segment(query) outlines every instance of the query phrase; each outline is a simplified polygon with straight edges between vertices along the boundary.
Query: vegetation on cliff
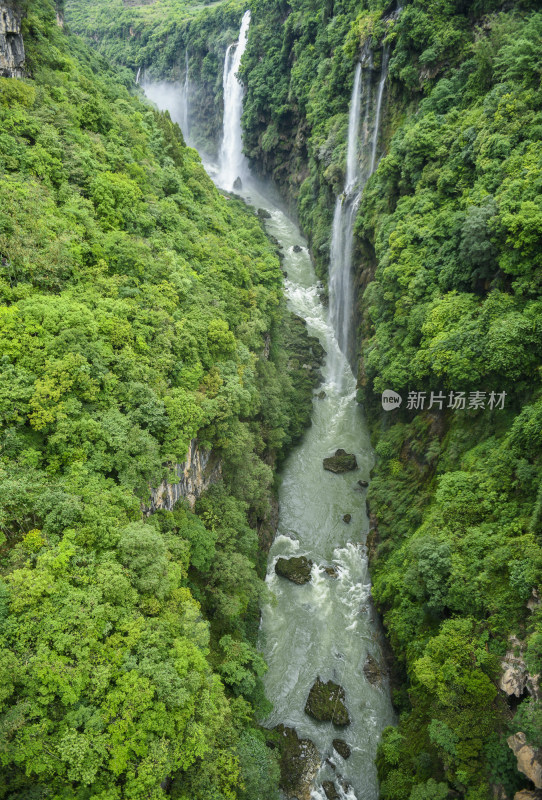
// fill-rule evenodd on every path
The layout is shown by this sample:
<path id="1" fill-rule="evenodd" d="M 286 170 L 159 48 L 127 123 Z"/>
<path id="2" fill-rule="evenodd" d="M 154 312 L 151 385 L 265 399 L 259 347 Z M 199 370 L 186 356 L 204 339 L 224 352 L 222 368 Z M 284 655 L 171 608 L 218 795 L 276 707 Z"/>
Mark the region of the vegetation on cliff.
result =
<path id="1" fill-rule="evenodd" d="M 150 798 L 164 795 L 190 800 L 275 798 L 279 770 L 255 723 L 255 711 L 266 708 L 260 682 L 265 666 L 255 647 L 259 599 L 264 588 L 256 524 L 268 516 L 274 463 L 303 429 L 314 384 L 297 353 L 310 356 L 311 344 L 303 327 L 285 313 L 279 259 L 256 214 L 216 190 L 173 122 L 129 94 L 133 74 L 108 66 L 57 24 L 54 5 L 40 0 L 29 8 L 24 24 L 28 79 L 0 79 L 0 720 L 0 798 Z M 173 476 L 172 465 L 183 460 L 192 437 L 221 457 L 223 480 L 198 501 L 195 514 L 184 506 L 143 519 L 141 505 L 149 499 L 149 487 Z"/>

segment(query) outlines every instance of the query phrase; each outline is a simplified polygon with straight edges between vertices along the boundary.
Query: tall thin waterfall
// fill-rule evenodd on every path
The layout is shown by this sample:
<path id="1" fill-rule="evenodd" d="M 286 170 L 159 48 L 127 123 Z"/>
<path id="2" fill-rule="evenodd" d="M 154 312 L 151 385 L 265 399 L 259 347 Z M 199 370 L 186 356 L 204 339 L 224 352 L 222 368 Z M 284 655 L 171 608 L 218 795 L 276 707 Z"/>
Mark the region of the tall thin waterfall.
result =
<path id="1" fill-rule="evenodd" d="M 244 179 L 248 174 L 248 163 L 242 151 L 241 118 L 243 99 L 243 86 L 240 81 L 237 74 L 239 70 L 241 59 L 246 47 L 251 16 L 248 9 L 243 16 L 238 41 L 228 47 L 225 57 L 223 75 L 224 112 L 223 121 L 223 137 L 219 157 L 219 167 L 218 182 L 220 186 L 231 191 L 237 178 Z"/>
<path id="2" fill-rule="evenodd" d="M 356 67 L 349 111 L 346 169 L 344 191 L 337 197 L 335 206 L 330 253 L 329 284 L 330 316 L 341 352 L 348 357 L 351 349 L 354 292 L 352 282 L 353 228 L 364 186 L 375 167 L 383 94 L 386 80 L 389 49 L 384 45 L 381 73 L 377 91 L 373 126 L 370 122 L 372 95 L 371 87 L 372 63 L 358 63 Z M 335 357 L 332 366 L 332 374 L 337 385 L 341 386 L 343 367 L 341 360 Z M 364 119 L 360 122 L 360 112 L 363 93 L 365 94 Z M 360 148 L 360 126 L 363 134 Z M 363 169 L 363 164 L 368 162 L 367 168 Z"/>
<path id="3" fill-rule="evenodd" d="M 381 108 L 384 88 L 386 80 L 389 57 L 389 45 L 385 43 L 383 50 L 381 75 L 378 88 L 373 139 L 371 156 L 370 171 L 369 175 L 373 173 L 375 167 L 378 138 L 380 122 Z"/>
<path id="4" fill-rule="evenodd" d="M 189 67 L 188 50 L 185 51 L 185 75 L 183 88 L 181 98 L 181 117 L 180 126 L 186 140 L 189 134 Z"/>

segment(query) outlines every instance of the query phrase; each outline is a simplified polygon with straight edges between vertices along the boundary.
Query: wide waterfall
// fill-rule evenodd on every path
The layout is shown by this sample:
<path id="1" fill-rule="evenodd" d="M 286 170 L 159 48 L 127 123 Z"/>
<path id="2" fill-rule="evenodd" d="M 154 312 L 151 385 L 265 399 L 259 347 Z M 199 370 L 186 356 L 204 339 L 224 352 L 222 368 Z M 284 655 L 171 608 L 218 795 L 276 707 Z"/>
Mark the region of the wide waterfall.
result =
<path id="1" fill-rule="evenodd" d="M 375 169 L 383 94 L 386 81 L 389 50 L 386 44 L 383 49 L 381 74 L 378 84 L 375 103 L 373 102 L 372 53 L 365 54 L 363 63 L 359 62 L 356 66 L 349 113 L 345 182 L 343 191 L 336 199 L 331 238 L 329 278 L 330 313 L 340 349 L 348 359 L 353 351 L 353 335 L 352 328 L 354 292 L 352 282 L 353 228 L 365 184 Z M 341 364 L 335 364 L 333 372 L 336 382 L 341 380 Z M 365 94 L 364 118 L 360 121 L 361 96 Z"/>
<path id="2" fill-rule="evenodd" d="M 224 62 L 223 75 L 223 90 L 224 100 L 223 123 L 223 137 L 219 157 L 219 172 L 218 183 L 224 188 L 231 191 L 234 187 L 238 190 L 237 178 L 242 182 L 249 174 L 248 164 L 242 150 L 241 118 L 243 102 L 243 86 L 238 77 L 238 73 L 242 56 L 246 48 L 251 15 L 248 9 L 243 16 L 238 42 L 230 45 L 227 49 Z"/>
<path id="3" fill-rule="evenodd" d="M 300 739 L 311 739 L 321 755 L 310 787 L 303 788 L 315 800 L 326 800 L 323 785 L 331 781 L 340 800 L 377 800 L 376 747 L 382 729 L 394 721 L 377 620 L 371 605 L 370 581 L 365 543 L 369 526 L 364 491 L 374 459 L 366 423 L 356 399 L 356 382 L 347 359 L 345 342 L 336 319 L 350 320 L 351 299 L 350 274 L 354 218 L 364 181 L 360 161 L 371 171 L 371 146 L 377 139 L 381 99 L 374 97 L 370 55 L 356 68 L 349 115 L 347 169 L 344 197 L 339 198 L 334 233 L 336 243 L 332 250 L 330 293 L 331 314 L 322 305 L 307 244 L 297 228 L 273 198 L 273 192 L 255 181 L 242 154 L 241 125 L 243 89 L 236 76 L 246 43 L 250 14 L 245 12 L 238 43 L 229 47 L 224 66 L 224 136 L 219 165 L 204 164 L 217 185 L 231 190 L 238 176 L 243 185 L 235 190 L 253 206 L 270 212 L 265 226 L 282 248 L 286 273 L 285 290 L 289 308 L 306 321 L 308 332 L 319 339 L 327 353 L 322 389 L 326 397 L 314 397 L 312 423 L 300 444 L 291 452 L 282 470 L 279 495 L 280 509 L 277 535 L 270 549 L 266 581 L 270 597 L 263 607 L 259 643 L 269 667 L 264 679 L 266 693 L 274 708 L 264 724 L 271 728 L 279 724 L 295 729 Z M 342 685 L 351 722 L 346 728 L 336 728 L 332 722 L 317 722 L 304 711 L 309 692 L 317 678 Z M 275 573 L 277 558 L 302 555 L 312 562 L 311 580 L 300 587 Z M 342 475 L 324 471 L 322 461 L 340 447 L 356 455 L 358 468 Z M 162 109 L 179 102 L 171 96 L 151 91 L 146 90 Z M 342 738 L 352 753 L 345 760 L 332 742 Z M 338 282 L 338 271 L 349 284 Z"/>

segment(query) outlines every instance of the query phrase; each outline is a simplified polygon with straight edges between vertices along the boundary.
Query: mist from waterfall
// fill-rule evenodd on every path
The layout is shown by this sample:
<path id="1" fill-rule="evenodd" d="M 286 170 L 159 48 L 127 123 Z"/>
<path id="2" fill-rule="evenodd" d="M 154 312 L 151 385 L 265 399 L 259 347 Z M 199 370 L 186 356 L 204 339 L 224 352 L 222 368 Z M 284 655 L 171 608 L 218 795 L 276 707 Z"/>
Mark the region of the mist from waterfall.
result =
<path id="1" fill-rule="evenodd" d="M 375 99 L 373 83 L 372 56 L 368 52 L 356 66 L 349 111 L 345 181 L 343 191 L 336 199 L 332 229 L 329 275 L 329 294 L 330 316 L 341 352 L 348 358 L 351 354 L 353 334 L 352 330 L 354 293 L 352 279 L 353 236 L 354 224 L 364 187 L 375 168 L 383 96 L 387 75 L 389 50 L 386 44 L 383 50 L 381 72 Z M 335 381 L 340 387 L 344 373 L 342 361 L 336 358 L 330 369 Z M 359 119 L 363 98 L 363 117 Z"/>
<path id="2" fill-rule="evenodd" d="M 230 45 L 227 49 L 224 62 L 223 77 L 224 110 L 223 123 L 223 136 L 219 156 L 219 169 L 217 181 L 220 186 L 229 191 L 234 190 L 234 184 L 238 178 L 242 181 L 249 175 L 248 163 L 242 151 L 241 116 L 242 112 L 244 88 L 238 77 L 238 73 L 242 56 L 246 48 L 251 15 L 248 9 L 243 16 L 238 41 Z"/>

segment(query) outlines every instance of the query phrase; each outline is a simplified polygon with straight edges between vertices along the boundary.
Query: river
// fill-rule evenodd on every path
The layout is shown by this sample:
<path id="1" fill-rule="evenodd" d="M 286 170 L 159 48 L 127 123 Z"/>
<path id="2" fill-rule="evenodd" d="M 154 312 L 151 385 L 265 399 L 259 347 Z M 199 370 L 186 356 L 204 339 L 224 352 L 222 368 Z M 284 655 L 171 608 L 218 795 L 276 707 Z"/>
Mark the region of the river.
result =
<path id="1" fill-rule="evenodd" d="M 356 399 L 356 382 L 345 354 L 341 351 L 328 310 L 320 303 L 317 282 L 307 245 L 296 225 L 273 199 L 273 194 L 253 179 L 244 163 L 242 187 L 236 191 L 251 205 L 268 210 L 270 217 L 265 222 L 268 232 L 277 239 L 284 253 L 285 291 L 289 308 L 306 321 L 309 333 L 319 338 L 328 356 L 323 369 L 323 398 L 313 397 L 312 424 L 297 447 L 289 455 L 282 469 L 279 496 L 280 510 L 277 534 L 270 551 L 266 579 L 270 598 L 262 609 L 260 644 L 269 668 L 264 680 L 267 695 L 274 708 L 264 725 L 271 727 L 280 723 L 295 728 L 300 737 L 312 739 L 322 756 L 322 766 L 315 780 L 311 796 L 316 800 L 325 800 L 322 781 L 334 781 L 338 796 L 350 800 L 378 800 L 378 785 L 375 763 L 376 748 L 382 729 L 394 721 L 386 676 L 374 685 L 365 676 L 364 669 L 368 654 L 382 666 L 379 630 L 370 599 L 370 581 L 365 544 L 368 528 L 365 493 L 357 481 L 368 481 L 374 458 L 366 422 Z M 338 730 L 331 722 L 316 722 L 303 711 L 310 689 L 318 675 L 324 682 L 330 679 L 344 687 L 351 725 Z M 242 163 L 239 120 L 242 108 L 242 94 L 232 87 L 231 97 L 225 92 L 225 102 L 236 102 L 236 108 L 227 107 L 227 128 L 238 140 L 223 141 L 221 153 L 228 153 L 229 162 Z M 301 587 L 275 574 L 276 559 L 301 554 L 313 561 L 311 581 Z M 358 470 L 336 475 L 323 469 L 322 460 L 340 448 L 356 455 Z M 144 88 L 147 96 L 176 119 L 179 103 L 178 93 L 148 84 Z M 219 164 L 204 164 L 217 185 L 230 190 L 234 175 Z M 342 737 L 351 748 L 351 755 L 346 761 L 333 749 L 332 740 Z M 244 49 L 250 17 L 245 14 L 240 41 Z M 242 53 L 229 51 L 225 64 L 239 63 Z M 337 578 L 325 573 L 325 566 L 335 566 Z M 342 521 L 345 514 L 351 514 L 350 524 Z"/>

